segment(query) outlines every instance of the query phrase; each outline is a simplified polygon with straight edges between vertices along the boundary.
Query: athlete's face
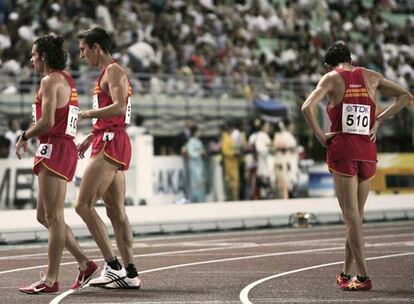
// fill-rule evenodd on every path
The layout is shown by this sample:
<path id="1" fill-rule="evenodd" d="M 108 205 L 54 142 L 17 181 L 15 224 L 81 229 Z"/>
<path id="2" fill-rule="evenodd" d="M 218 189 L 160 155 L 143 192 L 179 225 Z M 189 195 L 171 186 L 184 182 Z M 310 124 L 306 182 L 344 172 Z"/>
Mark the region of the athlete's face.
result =
<path id="1" fill-rule="evenodd" d="M 37 46 L 35 43 L 32 48 L 31 54 L 31 58 L 30 60 L 33 67 L 37 73 L 42 73 L 44 69 L 45 66 L 44 61 L 39 54 L 37 50 Z"/>
<path id="2" fill-rule="evenodd" d="M 92 47 L 92 48 L 86 43 L 85 39 L 80 39 L 79 44 L 80 54 L 80 58 L 82 59 L 86 59 L 89 65 L 92 66 L 97 66 L 98 64 L 98 62 L 97 57 L 98 53 L 95 47 Z"/>

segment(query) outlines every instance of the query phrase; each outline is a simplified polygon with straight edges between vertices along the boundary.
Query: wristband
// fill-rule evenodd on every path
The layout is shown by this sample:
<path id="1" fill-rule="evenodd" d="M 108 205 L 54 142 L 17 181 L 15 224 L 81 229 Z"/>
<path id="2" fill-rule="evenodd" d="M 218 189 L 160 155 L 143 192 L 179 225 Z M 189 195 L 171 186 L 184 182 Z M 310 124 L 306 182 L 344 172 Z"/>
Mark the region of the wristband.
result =
<path id="1" fill-rule="evenodd" d="M 22 132 L 20 136 L 20 137 L 23 141 L 27 141 L 29 139 L 25 136 L 26 134 L 26 130 Z"/>

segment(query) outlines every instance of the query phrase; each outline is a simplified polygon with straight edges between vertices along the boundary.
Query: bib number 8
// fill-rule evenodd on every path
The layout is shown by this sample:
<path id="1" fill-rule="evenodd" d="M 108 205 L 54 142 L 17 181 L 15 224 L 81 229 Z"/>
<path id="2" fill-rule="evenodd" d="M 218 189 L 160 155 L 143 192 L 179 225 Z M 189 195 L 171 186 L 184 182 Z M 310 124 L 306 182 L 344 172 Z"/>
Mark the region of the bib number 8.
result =
<path id="1" fill-rule="evenodd" d="M 35 155 L 38 157 L 47 158 L 48 160 L 51 156 L 52 152 L 52 144 L 40 144 L 37 150 Z"/>

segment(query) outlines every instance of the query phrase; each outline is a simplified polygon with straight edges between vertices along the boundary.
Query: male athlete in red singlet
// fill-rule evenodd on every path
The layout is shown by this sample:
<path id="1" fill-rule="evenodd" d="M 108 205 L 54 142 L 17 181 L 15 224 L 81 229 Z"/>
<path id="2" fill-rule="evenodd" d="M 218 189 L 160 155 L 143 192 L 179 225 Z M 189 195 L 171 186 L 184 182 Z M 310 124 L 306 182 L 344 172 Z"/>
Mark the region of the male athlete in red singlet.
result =
<path id="1" fill-rule="evenodd" d="M 126 73 L 121 66 L 114 61 L 110 54 L 110 36 L 101 28 L 92 28 L 78 35 L 81 58 L 86 59 L 90 66 L 96 66 L 100 68 L 101 72 L 92 94 L 93 109 L 79 112 L 79 119 L 92 118 L 93 131 L 78 147 L 79 156 L 83 157 L 86 150 L 92 145 L 91 160 L 82 178 L 76 211 L 82 217 L 103 255 L 105 260 L 105 265 L 100 277 L 90 281 L 91 286 L 110 288 L 140 288 L 141 281 L 133 262 L 133 236 L 129 221 L 125 211 L 125 181 L 124 170 L 128 169 L 131 156 L 131 146 L 129 138 L 125 130 L 126 125 L 130 123 L 131 115 L 131 87 Z M 116 240 L 125 268 L 121 266 L 111 247 L 106 226 L 94 208 L 96 201 L 99 197 L 103 198 L 107 212 L 113 226 Z"/>
<path id="2" fill-rule="evenodd" d="M 72 230 L 64 223 L 64 204 L 66 192 L 67 182 L 72 180 L 77 164 L 77 150 L 73 140 L 77 130 L 78 108 L 77 90 L 70 74 L 64 71 L 67 56 L 62 47 L 63 38 L 48 35 L 37 39 L 33 44 L 31 61 L 36 71 L 44 75 L 41 81 L 40 87 L 36 95 L 35 103 L 32 108 L 34 124 L 27 130 L 22 133 L 16 145 L 16 153 L 19 159 L 21 158 L 21 148 L 27 151 L 27 140 L 32 137 L 38 137 L 40 142 L 35 156 L 33 171 L 38 176 L 39 186 L 39 191 L 37 203 L 37 220 L 49 230 L 48 257 L 48 270 L 46 276 L 39 281 L 29 286 L 20 288 L 21 292 L 32 294 L 54 292 L 59 290 L 58 278 L 59 266 L 64 245 L 72 253 L 79 263 L 79 274 L 71 288 L 78 288 L 87 283 L 98 269 L 97 264 L 87 259 L 75 239 Z"/>
<path id="3" fill-rule="evenodd" d="M 364 205 L 370 190 L 370 179 L 374 176 L 376 168 L 376 132 L 381 122 L 398 112 L 413 102 L 413 97 L 407 90 L 385 78 L 380 74 L 372 70 L 352 66 L 350 51 L 343 42 L 337 42 L 330 47 L 325 56 L 325 63 L 332 70 L 321 78 L 315 90 L 311 93 L 302 106 L 303 115 L 321 144 L 327 147 L 327 163 L 333 177 L 337 198 L 344 217 L 346 228 L 346 239 L 344 267 L 342 273 L 337 276 L 337 283 L 342 290 L 368 290 L 372 288 L 372 283 L 368 276 L 367 267 L 364 252 L 364 239 L 362 226 Z M 332 123 L 330 133 L 325 133 L 319 125 L 315 115 L 315 108 L 326 96 L 328 99 L 327 113 Z M 377 89 L 381 91 L 384 95 L 396 97 L 394 103 L 382 112 L 378 113 L 375 103 Z M 351 279 L 351 269 L 353 265 L 354 260 L 358 274 Z"/>

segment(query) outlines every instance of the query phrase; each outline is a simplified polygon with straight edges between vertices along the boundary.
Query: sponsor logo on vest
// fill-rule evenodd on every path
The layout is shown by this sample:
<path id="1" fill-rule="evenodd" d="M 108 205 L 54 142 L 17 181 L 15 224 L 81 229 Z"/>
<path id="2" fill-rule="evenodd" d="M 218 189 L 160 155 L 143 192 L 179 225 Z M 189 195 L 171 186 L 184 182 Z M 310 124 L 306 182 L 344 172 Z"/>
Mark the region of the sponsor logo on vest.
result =
<path id="1" fill-rule="evenodd" d="M 370 106 L 368 105 L 347 105 L 345 109 L 346 112 L 366 113 L 369 113 L 370 111 Z"/>

